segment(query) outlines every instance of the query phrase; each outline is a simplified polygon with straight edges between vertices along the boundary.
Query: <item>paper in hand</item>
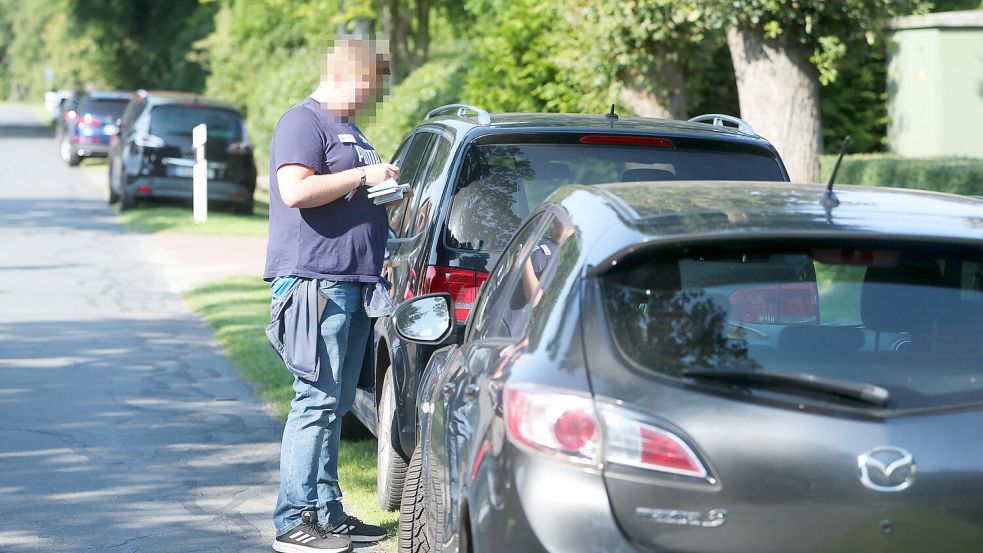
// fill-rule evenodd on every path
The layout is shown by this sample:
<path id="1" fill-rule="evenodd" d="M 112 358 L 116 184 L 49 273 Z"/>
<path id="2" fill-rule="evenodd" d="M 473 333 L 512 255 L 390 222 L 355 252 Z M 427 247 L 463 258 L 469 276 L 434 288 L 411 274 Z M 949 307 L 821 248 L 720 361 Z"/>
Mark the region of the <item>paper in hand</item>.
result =
<path id="1" fill-rule="evenodd" d="M 368 198 L 373 199 L 374 205 L 379 205 L 402 199 L 404 193 L 411 187 L 407 184 L 398 184 L 395 179 L 390 178 L 385 181 L 368 189 Z"/>

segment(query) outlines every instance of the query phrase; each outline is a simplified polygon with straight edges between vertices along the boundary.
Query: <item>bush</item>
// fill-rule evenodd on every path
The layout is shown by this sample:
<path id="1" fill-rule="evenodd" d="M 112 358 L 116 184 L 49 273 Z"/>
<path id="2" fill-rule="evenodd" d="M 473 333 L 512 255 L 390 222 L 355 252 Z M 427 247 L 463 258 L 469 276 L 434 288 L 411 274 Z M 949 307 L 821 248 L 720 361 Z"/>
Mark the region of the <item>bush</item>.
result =
<path id="1" fill-rule="evenodd" d="M 966 195 L 983 195 L 983 161 L 977 159 L 959 158 L 906 158 L 890 154 L 862 154 L 845 156 L 836 179 L 836 183 L 884 186 L 918 189 Z M 827 181 L 836 161 L 836 156 L 823 156 L 821 166 L 822 182 Z"/>

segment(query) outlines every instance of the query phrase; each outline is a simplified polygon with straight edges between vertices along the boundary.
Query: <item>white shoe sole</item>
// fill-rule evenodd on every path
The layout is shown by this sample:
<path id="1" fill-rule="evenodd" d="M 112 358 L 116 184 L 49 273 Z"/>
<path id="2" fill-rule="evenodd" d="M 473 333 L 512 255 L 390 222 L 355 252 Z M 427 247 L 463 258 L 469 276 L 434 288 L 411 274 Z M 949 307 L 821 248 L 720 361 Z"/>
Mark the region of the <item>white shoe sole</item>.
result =
<path id="1" fill-rule="evenodd" d="M 272 546 L 273 550 L 279 553 L 349 553 L 352 549 L 351 545 L 341 548 L 314 548 L 301 545 L 297 545 L 275 541 L 274 541 Z"/>
<path id="2" fill-rule="evenodd" d="M 354 543 L 369 543 L 381 541 L 388 536 L 384 534 L 384 535 L 376 537 L 372 536 L 358 535 L 349 535 L 350 540 Z"/>

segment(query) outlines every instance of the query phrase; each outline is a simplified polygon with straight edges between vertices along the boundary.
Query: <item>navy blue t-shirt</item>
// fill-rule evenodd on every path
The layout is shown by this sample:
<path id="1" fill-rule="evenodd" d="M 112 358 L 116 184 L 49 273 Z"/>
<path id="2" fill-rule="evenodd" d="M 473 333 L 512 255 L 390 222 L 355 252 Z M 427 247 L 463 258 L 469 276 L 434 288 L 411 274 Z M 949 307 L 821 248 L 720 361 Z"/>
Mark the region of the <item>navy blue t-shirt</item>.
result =
<path id="1" fill-rule="evenodd" d="M 360 187 L 350 201 L 343 197 L 323 206 L 312 208 L 288 208 L 281 198 L 276 173 L 277 169 L 288 164 L 300 164 L 312 169 L 319 175 L 334 173 L 382 161 L 357 126 L 333 114 L 311 98 L 307 98 L 285 113 L 276 126 L 270 149 L 270 189 L 269 238 L 264 279 L 290 275 L 331 280 L 366 282 L 380 282 L 384 253 L 388 236 L 387 214 L 384 205 L 376 205 L 367 196 L 367 187 Z"/>

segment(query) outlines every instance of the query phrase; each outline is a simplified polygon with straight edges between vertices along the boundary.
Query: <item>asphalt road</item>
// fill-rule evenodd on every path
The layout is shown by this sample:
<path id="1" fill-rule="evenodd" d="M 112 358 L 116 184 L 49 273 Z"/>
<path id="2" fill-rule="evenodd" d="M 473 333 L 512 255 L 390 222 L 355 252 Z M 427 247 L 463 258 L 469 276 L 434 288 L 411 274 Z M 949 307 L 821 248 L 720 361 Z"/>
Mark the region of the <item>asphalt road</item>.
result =
<path id="1" fill-rule="evenodd" d="M 206 326 L 181 304 L 140 242 L 121 230 L 98 191 L 80 170 L 69 168 L 60 160 L 54 140 L 29 109 L 0 105 L 0 487 L 0 551 L 224 552 L 270 551 L 273 529 L 270 514 L 275 499 L 280 426 L 221 354 Z"/>

